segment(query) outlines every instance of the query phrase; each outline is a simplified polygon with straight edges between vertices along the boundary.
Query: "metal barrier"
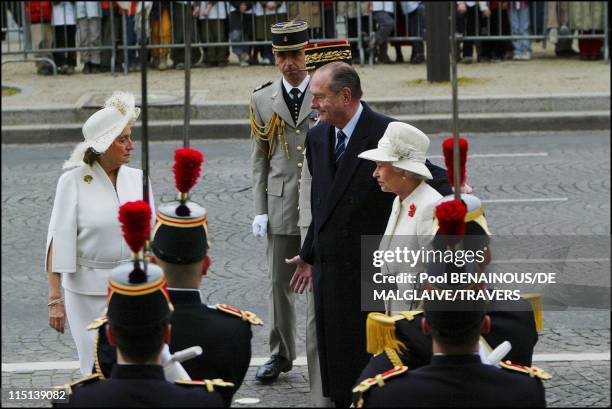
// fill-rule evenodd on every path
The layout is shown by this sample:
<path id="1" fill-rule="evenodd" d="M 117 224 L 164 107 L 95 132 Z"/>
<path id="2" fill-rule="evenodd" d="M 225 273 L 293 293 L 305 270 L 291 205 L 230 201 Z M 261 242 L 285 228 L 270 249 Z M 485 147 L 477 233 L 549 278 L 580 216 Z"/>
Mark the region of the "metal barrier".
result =
<path id="1" fill-rule="evenodd" d="M 144 15 L 148 28 L 147 48 L 159 58 L 168 58 L 168 54 L 180 59 L 180 49 L 184 49 L 183 30 L 185 18 L 192 18 L 191 51 L 201 49 L 205 58 L 213 49 L 222 48 L 228 55 L 230 46 L 241 61 L 249 51 L 250 60 L 260 54 L 264 63 L 273 63 L 269 27 L 276 21 L 299 18 L 309 21 L 311 41 L 316 42 L 346 39 L 352 44 L 355 59 L 361 64 L 374 64 L 375 54 L 381 55 L 384 50 L 383 42 L 387 42 L 398 50 L 408 41 L 416 48 L 422 47 L 425 28 L 423 15 L 426 2 L 400 2 L 365 2 L 361 1 L 339 2 L 275 2 L 279 7 L 267 9 L 258 2 L 251 2 L 252 8 L 242 11 L 234 8 L 227 2 L 211 2 L 215 5 L 207 8 L 208 2 L 197 2 L 198 10 L 181 2 L 150 1 L 144 12 L 140 8 L 140 0 L 130 9 L 124 9 L 109 1 L 109 10 L 101 13 L 102 44 L 94 46 L 76 46 L 76 39 L 68 39 L 68 31 L 63 29 L 63 38 L 57 37 L 58 29 L 53 30 L 51 47 L 40 46 L 49 43 L 48 35 L 50 22 L 32 21 L 32 4 L 37 3 L 39 17 L 43 14 L 42 2 L 22 2 L 18 1 L 2 2 L 2 63 L 28 61 L 43 61 L 49 63 L 56 74 L 57 68 L 53 58 L 48 54 L 94 52 L 105 52 L 112 75 L 119 68 L 127 75 L 132 59 L 135 63 L 140 45 L 139 30 L 134 30 Z M 509 10 L 493 9 L 491 17 L 484 17 L 480 11 L 481 5 L 488 2 L 475 2 L 474 8 L 479 10 L 464 17 L 460 30 L 460 41 L 482 43 L 493 41 L 533 40 L 546 42 L 552 13 L 558 14 L 558 26 L 567 26 L 570 32 L 558 33 L 558 40 L 603 39 L 603 58 L 609 61 L 608 38 L 608 2 L 581 2 L 580 11 L 590 9 L 590 15 L 577 16 L 567 2 L 552 2 L 531 2 L 530 34 L 514 35 L 510 32 Z M 599 18 L 592 7 L 583 6 L 592 3 L 601 4 L 601 32 L 592 23 Z M 32 45 L 32 32 L 34 24 L 40 31 L 41 42 Z M 70 19 L 70 9 L 62 1 L 63 20 Z M 69 40 L 74 40 L 75 47 L 62 47 L 57 44 L 68 44 Z M 81 33 L 75 26 L 76 36 L 80 39 Z M 8 27 L 11 20 L 15 22 L 15 27 Z"/>

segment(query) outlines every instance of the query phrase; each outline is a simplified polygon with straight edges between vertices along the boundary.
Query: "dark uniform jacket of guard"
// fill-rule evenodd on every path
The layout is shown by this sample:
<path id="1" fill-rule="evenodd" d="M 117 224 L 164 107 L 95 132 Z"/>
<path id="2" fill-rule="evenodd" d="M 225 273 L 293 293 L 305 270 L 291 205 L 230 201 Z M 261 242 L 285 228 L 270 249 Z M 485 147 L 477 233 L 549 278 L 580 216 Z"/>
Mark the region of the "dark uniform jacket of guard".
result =
<path id="1" fill-rule="evenodd" d="M 54 407 L 194 407 L 222 407 L 224 402 L 218 391 L 208 392 L 203 385 L 178 385 L 165 381 L 163 367 L 156 365 L 114 365 L 110 379 L 104 380 L 93 380 L 75 385 L 71 387 L 72 392 L 67 403 L 55 403 Z"/>
<path id="2" fill-rule="evenodd" d="M 357 155 L 366 150 L 375 148 L 387 127 L 393 119 L 373 111 L 362 101 L 363 111 L 352 134 L 338 169 L 333 162 L 334 127 L 326 123 L 319 123 L 308 132 L 306 143 L 307 164 L 312 175 L 311 200 L 312 220 L 300 254 L 303 260 L 314 266 L 313 278 L 315 301 L 317 336 L 324 396 L 328 396 L 337 401 L 350 401 L 350 390 L 368 360 L 366 349 L 365 328 L 367 313 L 361 311 L 360 259 L 361 235 L 383 235 L 395 195 L 382 192 L 372 174 L 376 166 L 374 162 L 359 159 Z M 445 170 L 426 162 L 434 177 L 433 185 L 443 196 L 450 192 Z M 380 310 L 385 310 L 381 303 Z"/>
<path id="3" fill-rule="evenodd" d="M 532 407 L 545 407 L 545 390 L 539 378 L 531 378 L 527 374 L 515 372 L 481 363 L 479 355 L 461 355 L 457 356 L 437 355 L 432 358 L 431 364 L 386 380 L 382 387 L 375 385 L 363 393 L 365 407 Z"/>
<path id="4" fill-rule="evenodd" d="M 489 333 L 482 336 L 493 350 L 506 340 L 511 343 L 512 349 L 503 359 L 522 365 L 531 366 L 534 348 L 538 340 L 538 336 L 535 326 L 534 314 L 528 301 L 521 299 L 517 301 L 493 301 L 488 304 L 486 313 L 491 317 L 491 328 Z M 404 366 L 411 370 L 427 365 L 430 361 L 433 354 L 431 336 L 423 334 L 421 326 L 423 315 L 419 314 L 412 320 L 403 319 L 396 322 L 396 337 L 405 344 L 408 349 L 398 355 Z M 357 383 L 393 368 L 393 364 L 385 352 L 371 358 L 359 377 Z"/>
<path id="5" fill-rule="evenodd" d="M 198 345 L 202 347 L 203 353 L 197 357 L 180 363 L 193 380 L 210 379 L 220 378 L 228 382 L 234 383 L 234 388 L 222 388 L 220 391 L 226 403 L 226 407 L 230 405 L 233 396 L 240 386 L 248 369 L 251 357 L 251 343 L 252 333 L 250 323 L 239 318 L 203 304 L 198 291 L 179 291 L 169 290 L 169 295 L 174 307 L 174 312 L 171 318 L 172 331 L 169 345 L 171 353 Z M 108 342 L 105 335 L 105 329 L 103 325 L 99 330 L 96 346 L 98 371 L 108 378 L 112 365 L 116 362 L 116 351 Z"/>

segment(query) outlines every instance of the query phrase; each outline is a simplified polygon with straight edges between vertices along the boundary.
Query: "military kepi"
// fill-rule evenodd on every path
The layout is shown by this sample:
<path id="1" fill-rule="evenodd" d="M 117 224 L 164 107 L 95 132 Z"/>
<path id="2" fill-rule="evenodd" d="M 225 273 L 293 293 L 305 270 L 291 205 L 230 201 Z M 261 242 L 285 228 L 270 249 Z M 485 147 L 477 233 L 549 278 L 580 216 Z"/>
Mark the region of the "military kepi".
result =
<path id="1" fill-rule="evenodd" d="M 128 327 L 135 330 L 141 329 L 146 332 L 150 327 L 161 322 L 169 317 L 173 309 L 166 287 L 166 280 L 161 268 L 153 264 L 145 264 L 144 257 L 141 251 L 150 234 L 151 211 L 148 203 L 140 201 L 126 203 L 119 208 L 119 218 L 125 239 L 133 253 L 132 261 L 118 265 L 111 273 L 107 298 L 107 317 L 111 325 L 118 325 Z"/>
<path id="2" fill-rule="evenodd" d="M 352 54 L 350 44 L 347 40 L 341 40 L 343 41 L 325 42 L 308 44 L 305 48 L 305 59 L 306 69 L 311 70 L 317 69 L 329 63 L 339 61 L 352 64 Z"/>
<path id="3" fill-rule="evenodd" d="M 308 33 L 308 22 L 301 20 L 294 20 L 287 22 L 279 22 L 271 26 L 272 40 L 272 46 L 274 51 L 290 51 L 303 49 L 308 43 L 309 38 Z"/>
<path id="4" fill-rule="evenodd" d="M 204 155 L 195 149 L 184 148 L 175 150 L 175 163 L 173 168 L 176 187 L 179 193 L 176 201 L 164 204 L 159 207 L 157 213 L 157 221 L 153 235 L 152 250 L 157 258 L 173 264 L 191 264 L 200 261 L 205 255 L 208 248 L 208 222 L 206 210 L 198 204 L 189 200 L 189 192 L 199 178 L 202 164 L 204 160 Z"/>

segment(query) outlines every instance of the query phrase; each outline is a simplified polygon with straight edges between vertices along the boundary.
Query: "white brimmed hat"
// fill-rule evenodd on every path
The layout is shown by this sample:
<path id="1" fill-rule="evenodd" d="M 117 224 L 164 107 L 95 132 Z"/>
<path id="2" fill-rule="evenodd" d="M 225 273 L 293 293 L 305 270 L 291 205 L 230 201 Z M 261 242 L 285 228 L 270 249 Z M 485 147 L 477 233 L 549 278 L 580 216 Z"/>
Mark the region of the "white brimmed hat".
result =
<path id="1" fill-rule="evenodd" d="M 76 166 L 80 166 L 84 164 L 83 159 L 88 148 L 93 148 L 96 152 L 101 154 L 105 152 L 116 138 L 128 125 L 133 126 L 140 113 L 140 108 L 135 106 L 135 99 L 133 95 L 127 92 L 117 91 L 106 101 L 103 108 L 91 115 L 82 127 L 83 135 L 85 140 L 77 145 L 74 149 L 68 161 L 64 163 L 63 168 L 65 169 Z"/>
<path id="2" fill-rule="evenodd" d="M 365 151 L 359 154 L 359 158 L 381 162 L 389 162 L 395 167 L 432 179 L 432 175 L 425 164 L 426 158 L 426 153 L 430 143 L 429 138 L 424 133 L 414 126 L 400 122 L 391 122 L 380 140 L 376 149 Z"/>

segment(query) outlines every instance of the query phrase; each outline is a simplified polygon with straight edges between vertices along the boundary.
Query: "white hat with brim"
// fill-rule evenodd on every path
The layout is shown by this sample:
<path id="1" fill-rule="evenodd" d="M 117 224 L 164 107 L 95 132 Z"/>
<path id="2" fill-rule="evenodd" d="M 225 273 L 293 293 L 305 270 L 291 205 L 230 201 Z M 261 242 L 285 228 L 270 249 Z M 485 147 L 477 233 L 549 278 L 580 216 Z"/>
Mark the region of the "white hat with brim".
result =
<path id="1" fill-rule="evenodd" d="M 83 159 L 86 151 L 91 148 L 100 154 L 104 153 L 129 124 L 131 127 L 135 122 L 140 113 L 140 109 L 134 105 L 134 99 L 133 95 L 125 92 L 116 92 L 105 102 L 105 106 L 90 116 L 83 126 L 82 131 L 85 140 L 77 145 L 74 149 L 68 161 L 64 162 L 63 169 L 84 165 Z"/>
<path id="2" fill-rule="evenodd" d="M 358 155 L 359 158 L 379 162 L 389 162 L 393 166 L 422 176 L 428 179 L 433 179 L 431 173 L 425 164 L 426 157 L 425 157 L 429 144 L 429 138 L 421 131 L 417 128 L 401 122 L 391 122 L 380 140 L 376 149 L 365 151 Z"/>

